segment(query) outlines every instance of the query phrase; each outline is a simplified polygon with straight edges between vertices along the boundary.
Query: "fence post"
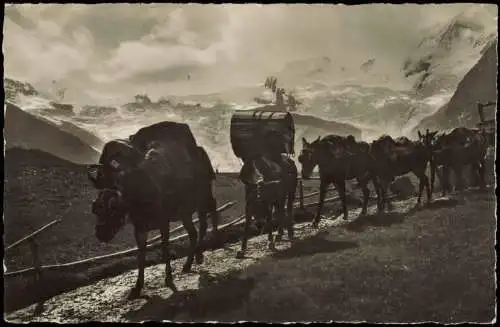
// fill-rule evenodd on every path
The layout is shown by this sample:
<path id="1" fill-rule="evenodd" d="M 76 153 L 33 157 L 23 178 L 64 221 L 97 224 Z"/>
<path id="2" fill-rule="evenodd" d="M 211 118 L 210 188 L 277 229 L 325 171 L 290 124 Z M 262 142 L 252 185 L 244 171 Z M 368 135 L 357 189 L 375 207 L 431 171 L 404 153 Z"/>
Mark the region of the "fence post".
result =
<path id="1" fill-rule="evenodd" d="M 43 299 L 39 298 L 40 293 L 41 281 L 41 273 L 42 275 L 41 263 L 39 255 L 38 245 L 34 238 L 31 238 L 29 241 L 31 251 L 32 253 L 34 274 L 33 282 L 34 280 L 34 290 L 35 298 L 39 299 L 34 314 L 37 315 L 41 313 L 43 309 Z"/>

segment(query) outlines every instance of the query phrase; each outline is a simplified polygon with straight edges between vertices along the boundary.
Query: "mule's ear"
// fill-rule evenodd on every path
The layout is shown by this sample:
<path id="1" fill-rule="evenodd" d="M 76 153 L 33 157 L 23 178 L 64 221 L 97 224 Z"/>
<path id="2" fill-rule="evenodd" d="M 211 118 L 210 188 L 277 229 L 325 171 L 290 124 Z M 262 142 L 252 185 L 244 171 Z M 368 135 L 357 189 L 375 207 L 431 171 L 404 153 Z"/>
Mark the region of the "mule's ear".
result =
<path id="1" fill-rule="evenodd" d="M 302 137 L 302 140 L 303 146 L 308 145 L 308 143 L 306 139 L 304 138 L 306 137 Z"/>
<path id="2" fill-rule="evenodd" d="M 96 165 L 91 165 L 87 167 L 87 174 L 88 178 L 92 183 L 95 187 L 97 183 L 97 178 L 99 170 L 101 167 L 101 165 L 99 164 L 94 164 Z"/>
<path id="3" fill-rule="evenodd" d="M 422 138 L 422 133 L 421 135 L 420 130 L 418 130 L 418 137 L 421 138 Z"/>
<path id="4" fill-rule="evenodd" d="M 315 142 L 321 141 L 320 140 L 321 137 L 319 135 L 318 137 Z"/>

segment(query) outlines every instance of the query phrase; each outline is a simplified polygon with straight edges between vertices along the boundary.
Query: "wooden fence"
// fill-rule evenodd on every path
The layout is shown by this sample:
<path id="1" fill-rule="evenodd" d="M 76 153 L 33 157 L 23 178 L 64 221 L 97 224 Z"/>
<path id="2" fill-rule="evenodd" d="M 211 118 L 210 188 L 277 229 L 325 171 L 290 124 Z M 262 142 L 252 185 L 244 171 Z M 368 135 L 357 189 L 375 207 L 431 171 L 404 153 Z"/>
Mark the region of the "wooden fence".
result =
<path id="1" fill-rule="evenodd" d="M 60 220 L 55 220 L 43 226 L 37 230 L 15 242 L 5 248 L 5 253 L 21 245 L 28 243 L 30 248 L 33 260 L 33 265 L 31 268 L 23 270 L 26 272 L 33 272 L 33 276 L 35 289 L 35 297 L 38 298 L 39 291 L 42 278 L 42 271 L 41 260 L 40 260 L 38 243 L 36 241 L 36 236 L 47 230 L 51 227 L 63 221 L 59 219 Z M 44 303 L 40 301 L 35 309 L 35 313 L 40 312 Z M 7 278 L 7 272 L 3 275 Z"/>
<path id="2" fill-rule="evenodd" d="M 138 251 L 137 247 L 105 255 L 89 258 L 67 263 L 47 265 L 42 266 L 39 258 L 37 245 L 34 241 L 34 237 L 48 228 L 62 220 L 57 220 L 46 225 L 33 233 L 14 243 L 7 247 L 6 251 L 15 247 L 22 243 L 30 241 L 33 254 L 34 262 L 33 267 L 23 269 L 4 273 L 5 278 L 14 277 L 34 272 L 36 276 L 41 276 L 41 270 L 56 270 L 69 269 L 78 266 L 97 262 L 109 259 L 114 259 L 134 254 Z M 319 191 L 314 192 L 304 195 L 304 187 L 302 179 L 299 177 L 299 190 L 294 207 L 300 210 L 305 210 L 306 208 L 316 206 L 320 202 L 314 202 L 306 204 L 304 202 L 305 199 L 318 195 Z M 242 223 L 246 215 L 241 215 L 229 222 L 219 226 L 219 230 L 223 230 L 228 227 Z M 160 244 L 161 235 L 156 236 L 147 240 L 147 249 L 149 250 L 154 248 Z M 235 205 L 238 201 L 232 201 L 223 205 L 217 209 L 218 213 L 224 211 Z M 171 242 L 181 240 L 187 238 L 187 233 L 171 238 Z M 325 199 L 325 203 L 337 201 L 341 198 L 337 195 Z M 170 231 L 173 233 L 183 229 L 183 225 L 180 225 Z M 319 178 L 314 177 L 309 180 L 319 180 Z M 332 191 L 336 189 L 332 187 L 327 190 Z M 193 220 L 194 223 L 198 222 L 198 218 Z M 213 230 L 210 227 L 208 231 Z"/>
<path id="3" fill-rule="evenodd" d="M 73 268 L 80 265 L 97 262 L 106 259 L 111 259 L 134 254 L 138 251 L 137 247 L 130 249 L 105 255 L 89 258 L 73 262 L 43 266 L 39 265 L 38 270 L 50 270 L 68 268 Z M 35 267 L 31 267 L 20 270 L 4 273 L 4 277 L 14 277 L 35 271 Z M 32 237 L 33 234 L 38 233 L 54 224 L 56 222 L 52 222 L 39 230 L 20 240 L 9 246 L 7 250 L 16 246 L 21 242 L 25 242 L 28 237 Z M 220 212 L 226 210 L 235 205 L 238 201 L 231 201 L 218 208 L 217 211 Z M 159 235 L 147 240 L 147 249 L 154 247 L 153 243 L 161 238 L 161 235 Z M 183 229 L 182 224 L 171 230 L 171 233 Z M 175 241 L 179 239 L 182 239 L 185 234 L 170 240 Z M 193 220 L 194 223 L 198 222 L 198 218 Z"/>

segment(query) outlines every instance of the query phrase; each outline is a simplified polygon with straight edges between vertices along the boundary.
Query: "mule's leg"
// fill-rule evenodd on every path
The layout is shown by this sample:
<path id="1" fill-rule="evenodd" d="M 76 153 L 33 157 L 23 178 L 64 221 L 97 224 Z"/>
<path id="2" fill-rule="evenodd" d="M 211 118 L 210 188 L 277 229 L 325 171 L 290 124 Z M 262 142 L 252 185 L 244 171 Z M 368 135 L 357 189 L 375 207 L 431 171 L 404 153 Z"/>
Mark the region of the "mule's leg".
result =
<path id="1" fill-rule="evenodd" d="M 276 204 L 276 214 L 275 212 L 278 222 L 278 233 L 276 239 L 277 242 L 280 242 L 282 240 L 285 228 L 288 228 L 287 218 L 285 216 L 285 208 L 286 196 L 283 196 Z"/>
<path id="2" fill-rule="evenodd" d="M 203 256 L 203 252 L 205 249 L 205 238 L 207 231 L 208 223 L 207 218 L 208 220 L 207 214 L 205 211 L 201 211 L 198 213 L 199 217 L 199 236 L 197 250 L 195 259 L 197 264 L 202 264 L 204 259 Z"/>
<path id="3" fill-rule="evenodd" d="M 368 215 L 367 214 L 367 209 L 370 192 L 370 191 L 368 188 L 368 179 L 366 178 L 364 178 L 360 180 L 360 184 L 362 188 L 363 196 L 363 203 L 362 210 L 360 214 L 362 216 Z"/>
<path id="4" fill-rule="evenodd" d="M 134 233 L 138 249 L 137 255 L 138 271 L 138 275 L 135 287 L 131 291 L 128 297 L 130 299 L 134 299 L 139 297 L 144 284 L 145 255 L 146 255 L 147 232 L 139 231 L 135 228 Z"/>
<path id="5" fill-rule="evenodd" d="M 457 191 L 461 192 L 464 190 L 464 186 L 462 172 L 462 165 L 458 164 L 454 167 L 456 183 L 457 186 L 456 187 Z"/>
<path id="6" fill-rule="evenodd" d="M 424 187 L 424 174 L 423 175 L 421 171 L 414 172 L 414 173 L 417 178 L 419 178 L 419 188 L 418 193 L 417 206 L 420 206 L 421 204 L 421 199 Z"/>
<path id="7" fill-rule="evenodd" d="M 380 213 L 383 209 L 383 201 L 384 201 L 382 197 L 381 186 L 379 179 L 376 175 L 372 174 L 370 175 L 370 179 L 375 190 L 377 197 L 377 211 Z"/>
<path id="8" fill-rule="evenodd" d="M 295 191 L 293 191 L 288 194 L 287 201 L 287 207 L 286 218 L 288 237 L 289 241 L 293 242 L 294 238 L 294 228 L 293 223 L 294 225 L 293 218 L 293 205 L 295 198 Z"/>
<path id="9" fill-rule="evenodd" d="M 217 210 L 217 204 L 216 200 L 211 191 L 211 189 L 209 189 L 209 198 L 210 204 L 209 209 L 212 226 L 212 235 L 214 240 L 217 240 L 219 236 L 218 226 L 219 222 L 219 213 Z"/>
<path id="10" fill-rule="evenodd" d="M 345 181 L 338 181 L 334 183 L 339 193 L 340 198 L 341 198 L 343 214 L 343 218 L 344 220 L 348 220 L 347 200 L 346 197 L 346 190 Z"/>
<path id="11" fill-rule="evenodd" d="M 182 221 L 185 228 L 188 234 L 190 242 L 189 247 L 189 252 L 185 263 L 182 270 L 182 273 L 187 273 L 191 271 L 192 266 L 194 259 L 195 254 L 197 253 L 198 247 L 197 236 L 197 232 L 192 220 L 192 215 L 187 213 L 183 213 L 181 217 L 182 217 Z"/>
<path id="12" fill-rule="evenodd" d="M 441 181 L 442 191 L 442 196 L 446 196 L 446 192 L 451 192 L 451 185 L 449 177 L 450 173 L 450 168 L 448 165 L 444 165 L 442 169 Z"/>
<path id="13" fill-rule="evenodd" d="M 250 204 L 248 200 L 246 201 L 245 214 L 245 222 L 244 231 L 241 244 L 241 249 L 237 253 L 236 257 L 239 258 L 244 258 L 245 253 L 247 248 L 248 236 L 250 230 L 251 216 Z"/>
<path id="14" fill-rule="evenodd" d="M 323 207 L 327 189 L 330 183 L 323 180 L 321 180 L 320 183 L 320 189 L 319 202 L 317 212 L 312 225 L 315 229 L 316 228 L 320 225 L 319 224 L 321 217 L 321 212 Z"/>
<path id="15" fill-rule="evenodd" d="M 266 208 L 266 226 L 268 234 L 268 248 L 271 250 L 276 250 L 275 245 L 273 234 L 273 208 L 271 205 L 267 205 Z"/>
<path id="16" fill-rule="evenodd" d="M 427 203 L 430 204 L 432 200 L 432 193 L 430 185 L 429 179 L 426 175 L 424 169 L 423 173 L 424 179 L 424 185 L 426 189 L 427 195 Z"/>
<path id="17" fill-rule="evenodd" d="M 480 163 L 478 162 L 473 162 L 470 166 L 471 183 L 472 186 L 478 186 L 480 185 L 479 178 Z"/>
<path id="18" fill-rule="evenodd" d="M 390 178 L 387 176 L 383 176 L 385 177 L 380 178 L 380 189 L 382 201 L 381 209 L 379 213 L 384 211 L 386 204 L 388 208 L 390 211 L 392 208 L 392 204 L 390 199 L 388 198 L 387 193 L 388 187 L 390 182 Z"/>
<path id="19" fill-rule="evenodd" d="M 216 242 L 217 239 L 218 241 L 219 235 L 218 225 L 220 220 L 219 217 L 219 213 L 215 208 L 210 214 L 212 225 L 212 234 L 213 238 Z"/>
<path id="20" fill-rule="evenodd" d="M 431 159 L 429 162 L 430 168 L 430 189 L 431 195 L 432 195 L 434 191 L 434 187 L 436 171 L 436 166 L 434 160 Z"/>
<path id="21" fill-rule="evenodd" d="M 170 252 L 169 245 L 169 240 L 170 224 L 168 221 L 161 230 L 161 234 L 162 248 L 163 259 L 165 263 L 165 286 L 169 287 L 173 292 L 177 292 L 177 289 L 173 281 L 171 262 Z"/>
<path id="22" fill-rule="evenodd" d="M 382 192 L 382 188 L 380 182 L 380 180 L 376 177 L 372 177 L 372 183 L 376 193 L 377 193 L 377 211 L 380 213 L 383 209 L 384 211 L 384 200 Z"/>
<path id="23" fill-rule="evenodd" d="M 420 169 L 414 173 L 416 177 L 419 178 L 419 189 L 418 194 L 417 205 L 419 208 L 421 204 L 421 200 L 424 188 L 426 189 L 427 195 L 427 202 L 430 203 L 430 191 L 429 180 L 425 173 L 425 169 Z"/>
<path id="24" fill-rule="evenodd" d="M 480 189 L 484 190 L 486 187 L 486 182 L 485 178 L 486 172 L 486 160 L 484 157 L 480 159 L 478 171 L 479 179 L 479 185 Z"/>
<path id="25" fill-rule="evenodd" d="M 384 178 L 380 177 L 378 179 L 378 202 L 377 212 L 378 214 L 383 213 L 386 202 L 386 195 L 384 191 Z"/>

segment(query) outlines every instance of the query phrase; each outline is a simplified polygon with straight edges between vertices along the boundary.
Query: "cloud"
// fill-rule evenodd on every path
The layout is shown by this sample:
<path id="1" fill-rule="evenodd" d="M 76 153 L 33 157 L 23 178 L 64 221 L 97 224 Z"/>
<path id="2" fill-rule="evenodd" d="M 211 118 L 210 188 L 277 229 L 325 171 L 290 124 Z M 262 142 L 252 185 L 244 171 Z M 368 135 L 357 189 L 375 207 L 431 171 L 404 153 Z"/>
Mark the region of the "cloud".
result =
<path id="1" fill-rule="evenodd" d="M 187 89 L 186 76 L 191 73 L 190 87 L 203 89 L 217 85 L 222 87 L 259 79 L 282 68 L 289 61 L 312 57 L 329 56 L 334 62 L 344 66 L 357 66 L 368 59 L 377 57 L 377 65 L 396 66 L 421 37 L 420 28 L 448 20 L 461 11 L 475 5 L 467 4 L 441 5 L 365 5 L 361 6 L 280 4 L 260 5 L 140 4 L 96 4 L 90 5 L 25 4 L 7 6 L 4 27 L 5 74 L 23 78 L 35 83 L 47 83 L 55 79 L 76 89 L 86 89 L 92 94 L 100 91 L 108 95 L 129 92 L 146 87 L 158 92 L 165 90 Z M 133 94 L 121 95 L 130 98 Z"/>
<path id="2" fill-rule="evenodd" d="M 207 66 L 215 64 L 225 50 L 223 44 L 220 40 L 217 28 L 212 28 L 218 24 L 207 26 L 196 22 L 202 7 L 196 11 L 190 7 L 191 11 L 187 11 L 182 8 L 178 8 L 169 12 L 167 16 L 160 20 L 151 30 L 148 34 L 144 35 L 137 40 L 122 42 L 116 49 L 112 50 L 110 58 L 104 62 L 103 67 L 92 77 L 97 81 L 105 83 L 116 82 L 122 80 L 130 80 L 139 75 L 153 74 L 160 71 L 167 72 L 171 69 L 175 70 L 180 67 L 188 67 Z M 168 74 L 155 74 L 158 78 L 164 76 L 166 80 L 172 80 Z"/>
<path id="3" fill-rule="evenodd" d="M 24 28 L 17 24 L 7 17 L 4 26 L 4 33 L 3 50 L 5 58 L 4 68 L 7 75 L 17 76 L 35 82 L 45 79 L 59 79 L 74 71 L 82 70 L 88 67 L 89 60 L 92 55 L 92 35 L 83 27 L 76 29 L 70 35 L 65 36 L 61 27 L 54 22 L 40 19 L 32 22 L 34 28 Z"/>

